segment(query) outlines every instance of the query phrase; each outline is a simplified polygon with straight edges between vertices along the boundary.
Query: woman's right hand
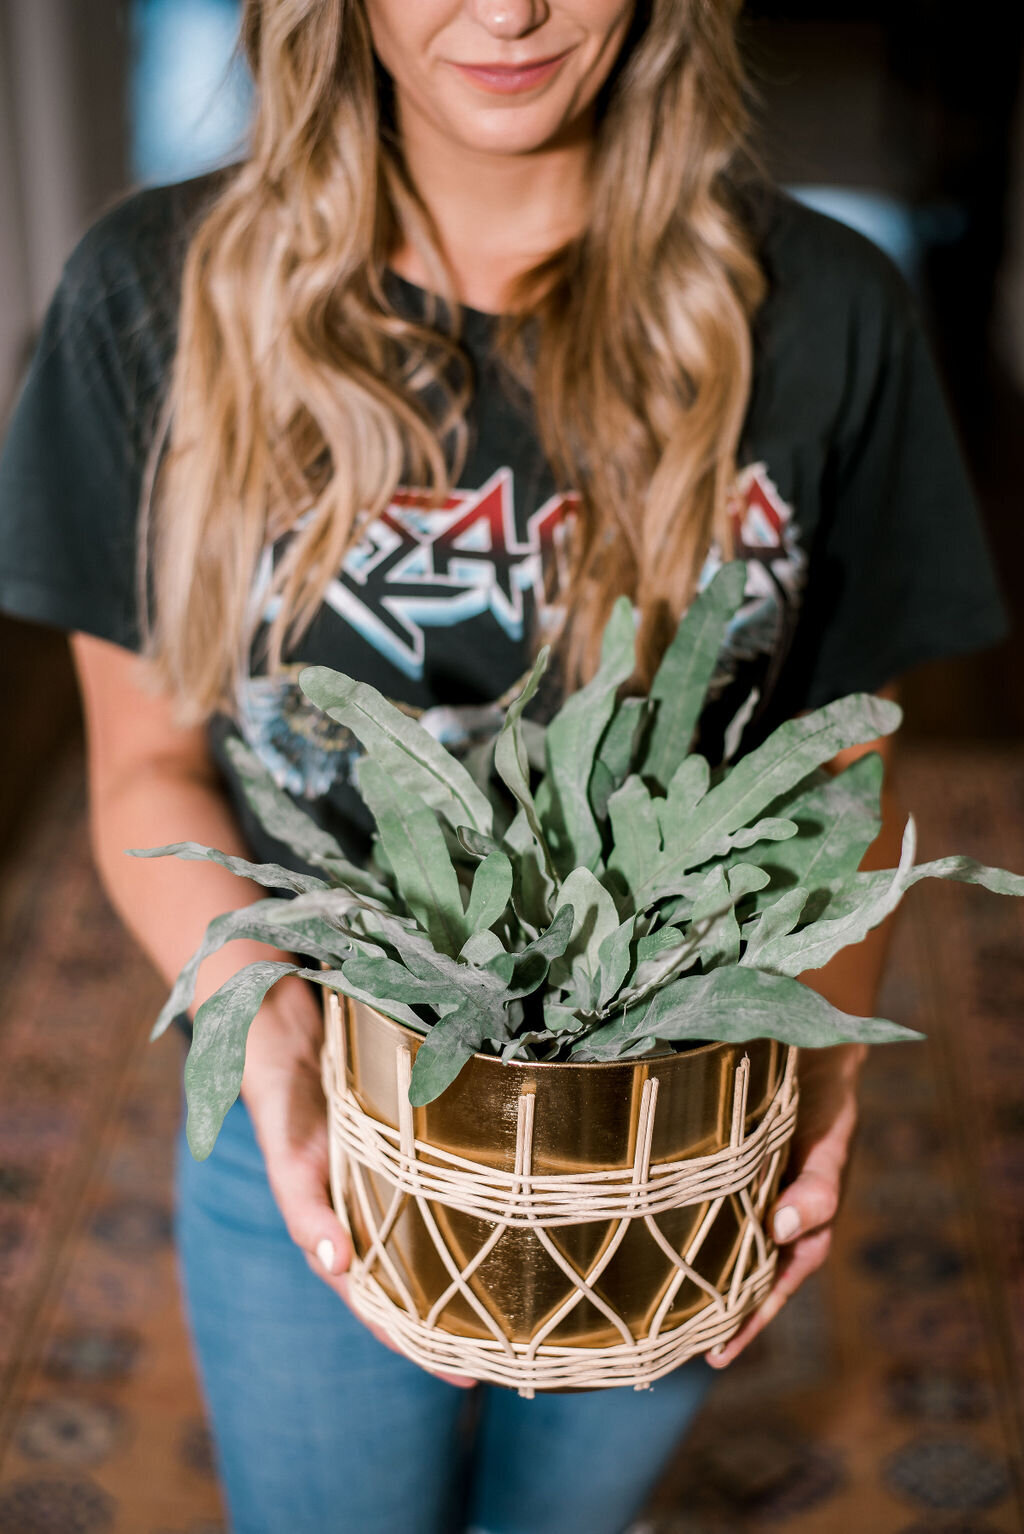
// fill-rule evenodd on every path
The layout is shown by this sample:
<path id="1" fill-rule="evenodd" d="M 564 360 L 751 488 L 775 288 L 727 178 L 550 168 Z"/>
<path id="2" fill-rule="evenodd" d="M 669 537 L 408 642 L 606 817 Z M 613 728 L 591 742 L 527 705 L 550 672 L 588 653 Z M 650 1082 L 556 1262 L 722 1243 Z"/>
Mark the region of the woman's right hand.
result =
<path id="1" fill-rule="evenodd" d="M 347 1273 L 352 1254 L 350 1239 L 332 1206 L 329 1193 L 329 1162 L 326 1106 L 320 1079 L 319 1051 L 322 1041 L 322 1013 L 305 980 L 288 976 L 279 982 L 253 1022 L 248 1041 L 241 1093 L 265 1160 L 270 1187 L 293 1241 L 301 1248 L 312 1271 L 350 1305 Z M 449 1383 L 467 1388 L 476 1382 L 465 1377 L 440 1374 Z M 382 1343 L 398 1351 L 382 1332 L 369 1327 Z"/>

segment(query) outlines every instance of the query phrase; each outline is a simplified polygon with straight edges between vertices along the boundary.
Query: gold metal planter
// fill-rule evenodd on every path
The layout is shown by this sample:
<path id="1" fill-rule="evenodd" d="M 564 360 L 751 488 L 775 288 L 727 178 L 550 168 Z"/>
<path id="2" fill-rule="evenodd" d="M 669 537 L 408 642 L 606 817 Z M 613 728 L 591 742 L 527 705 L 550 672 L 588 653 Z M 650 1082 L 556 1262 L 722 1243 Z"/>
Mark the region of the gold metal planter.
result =
<path id="1" fill-rule="evenodd" d="M 437 1101 L 413 1110 L 406 1091 L 420 1036 L 364 1005 L 327 991 L 323 1079 L 329 1110 L 332 1195 L 356 1250 L 349 1282 L 353 1305 L 425 1367 L 507 1385 L 529 1395 L 536 1390 L 648 1384 L 689 1358 L 729 1338 L 770 1287 L 776 1256 L 763 1220 L 776 1191 L 796 1113 L 795 1051 L 766 1039 L 742 1045 L 711 1044 L 636 1062 L 529 1064 L 476 1055 Z"/>

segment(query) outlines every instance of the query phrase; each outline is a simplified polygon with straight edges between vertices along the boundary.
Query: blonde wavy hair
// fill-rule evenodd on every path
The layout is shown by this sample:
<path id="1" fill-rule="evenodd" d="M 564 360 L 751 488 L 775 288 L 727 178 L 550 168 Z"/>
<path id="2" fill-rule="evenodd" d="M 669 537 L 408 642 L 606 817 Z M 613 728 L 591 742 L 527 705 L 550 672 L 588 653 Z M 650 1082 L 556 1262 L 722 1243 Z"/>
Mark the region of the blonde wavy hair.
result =
<path id="1" fill-rule="evenodd" d="M 257 102 L 248 154 L 226 177 L 189 241 L 183 273 L 178 341 L 161 437 L 154 443 L 140 550 L 140 596 L 151 569 L 154 610 L 142 637 L 156 687 L 173 697 L 181 723 L 199 723 L 219 709 L 231 709 L 262 614 L 253 611 L 253 583 L 266 545 L 289 533 L 266 595 L 277 608 L 265 634 L 265 664 L 275 671 L 307 629 L 359 528 L 386 508 L 400 482 L 420 484 L 442 501 L 464 464 L 470 375 L 459 340 L 461 312 L 437 231 L 403 164 L 388 78 L 376 60 L 361 0 L 246 0 L 242 39 L 256 83 Z M 511 373 L 532 392 L 541 443 L 560 489 L 577 493 L 559 654 L 567 681 L 582 680 L 594 666 L 601 628 L 616 596 L 626 591 L 640 610 L 638 681 L 647 679 L 694 587 L 710 544 L 731 547 L 727 507 L 753 371 L 751 325 L 766 285 L 738 194 L 751 169 L 748 99 L 736 34 L 740 0 L 639 0 L 629 36 L 597 102 L 587 227 L 517 280 L 497 341 Z M 415 247 L 447 309 L 447 324 L 430 308 L 421 323 L 402 317 L 386 297 L 382 275 L 401 234 Z"/>

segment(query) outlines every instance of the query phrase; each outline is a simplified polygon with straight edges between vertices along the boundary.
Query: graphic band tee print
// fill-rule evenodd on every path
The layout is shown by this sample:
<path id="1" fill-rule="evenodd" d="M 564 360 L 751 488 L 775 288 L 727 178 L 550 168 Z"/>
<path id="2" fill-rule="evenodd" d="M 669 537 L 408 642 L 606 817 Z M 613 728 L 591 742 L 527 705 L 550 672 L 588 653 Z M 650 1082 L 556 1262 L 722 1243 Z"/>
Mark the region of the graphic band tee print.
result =
<path id="1" fill-rule="evenodd" d="M 753 190 L 745 208 L 768 286 L 754 326 L 751 395 L 742 429 L 735 503 L 748 570 L 747 599 L 731 629 L 716 680 L 717 696 L 701 718 L 699 748 L 711 755 L 739 709 L 751 706 L 744 750 L 785 719 L 853 691 L 874 691 L 914 665 L 983 648 L 1005 635 L 1008 619 L 917 301 L 894 265 L 863 237 L 768 186 Z M 558 540 L 540 536 L 556 488 L 543 456 L 532 405 L 505 386 L 496 354 L 494 317 L 466 309 L 461 339 L 476 385 L 467 412 L 467 456 L 453 504 L 431 514 L 411 486 L 351 554 L 282 677 L 265 677 L 257 648 L 244 690 L 245 731 L 280 781 L 356 859 L 369 854 L 368 819 L 347 771 L 354 744 L 308 705 L 296 682 L 303 663 L 325 665 L 355 676 L 423 717 L 445 740 L 483 742 L 530 660 L 533 637 L 559 598 Z M 219 175 L 136 192 L 92 226 L 65 266 L 0 450 L 0 611 L 139 652 L 144 642 L 135 571 L 145 467 L 174 361 L 182 267 L 192 232 L 223 183 Z M 206 726 L 209 750 L 254 861 L 286 861 L 286 852 L 253 815 L 227 745 L 242 727 L 235 712 L 217 711 Z M 387 270 L 384 285 L 393 311 L 421 321 L 435 313 L 425 292 Z"/>
<path id="2" fill-rule="evenodd" d="M 554 636 L 564 615 L 559 595 L 567 589 L 567 533 L 580 501 L 574 494 L 553 494 L 523 520 L 517 518 L 515 474 L 507 464 L 494 471 L 478 490 L 457 487 L 441 506 L 430 508 L 426 492 L 400 487 L 386 510 L 369 525 L 347 554 L 338 577 L 328 585 L 323 604 L 401 675 L 420 682 L 431 639 L 488 613 L 522 659 L 516 684 L 531 662 L 530 645 Z M 750 719 L 782 658 L 798 607 L 806 560 L 797 538 L 792 510 L 779 494 L 764 463 L 754 463 L 740 473 L 728 503 L 734 554 L 747 562 L 746 598 L 729 628 L 712 684 L 706 747 L 721 733 L 715 717 L 727 703 Z M 345 728 L 324 718 L 297 686 L 301 663 L 268 676 L 249 676 L 241 688 L 241 728 L 281 787 L 303 798 L 318 799 L 340 780 L 349 780 L 359 745 Z M 459 756 L 494 736 L 513 686 L 481 702 L 438 704 L 414 711 L 427 729 Z M 266 624 L 276 615 L 277 600 L 266 596 L 280 544 L 266 552 L 253 592 Z M 723 561 L 718 546 L 711 549 L 698 582 L 703 590 Z"/>
<path id="3" fill-rule="evenodd" d="M 795 622 L 806 573 L 806 555 L 799 541 L 793 510 L 780 494 L 763 462 L 751 464 L 741 471 L 729 497 L 728 512 L 733 543 L 732 556 L 746 561 L 747 572 L 744 599 L 728 630 L 711 688 L 711 697 L 717 697 L 725 687 L 741 678 L 743 664 L 777 665 L 784 658 L 785 642 Z M 702 591 L 723 562 L 717 546 L 712 549 L 698 583 Z"/>
<path id="4" fill-rule="evenodd" d="M 512 468 L 498 468 L 479 490 L 456 489 L 440 508 L 430 508 L 427 492 L 400 487 L 386 511 L 373 521 L 346 556 L 340 575 L 328 587 L 323 601 L 404 674 L 419 681 L 422 676 L 427 630 L 450 627 L 489 611 L 512 642 L 524 640 L 529 607 L 540 614 L 564 579 L 559 557 L 564 555 L 565 516 L 579 503 L 576 495 L 552 495 L 518 527 Z M 260 577 L 266 581 L 272 569 L 272 554 Z M 269 621 L 274 611 L 269 605 L 264 614 Z"/>

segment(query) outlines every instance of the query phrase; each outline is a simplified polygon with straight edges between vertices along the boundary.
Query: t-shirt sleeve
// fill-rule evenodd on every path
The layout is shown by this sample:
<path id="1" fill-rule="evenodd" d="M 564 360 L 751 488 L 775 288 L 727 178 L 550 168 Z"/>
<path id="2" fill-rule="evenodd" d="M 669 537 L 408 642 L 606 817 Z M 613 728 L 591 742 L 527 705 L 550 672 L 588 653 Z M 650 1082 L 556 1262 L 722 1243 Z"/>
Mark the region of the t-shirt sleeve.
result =
<path id="1" fill-rule="evenodd" d="M 105 273 L 89 235 L 68 262 L 47 314 L 0 453 L 0 610 L 70 631 L 83 631 L 136 651 L 141 647 L 135 593 L 135 544 L 142 473 L 135 388 L 122 325 L 117 322 L 118 283 Z"/>
<path id="2" fill-rule="evenodd" d="M 784 691 L 787 714 L 818 706 L 853 691 L 876 691 L 916 664 L 985 648 L 1006 636 L 1009 625 L 973 489 L 916 299 L 897 268 L 879 263 L 850 317 L 849 384 L 826 467 L 821 520 L 811 543 L 804 600 L 785 672 Z"/>

